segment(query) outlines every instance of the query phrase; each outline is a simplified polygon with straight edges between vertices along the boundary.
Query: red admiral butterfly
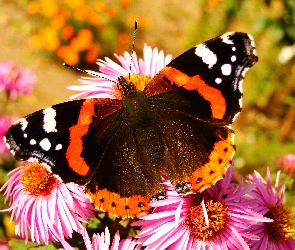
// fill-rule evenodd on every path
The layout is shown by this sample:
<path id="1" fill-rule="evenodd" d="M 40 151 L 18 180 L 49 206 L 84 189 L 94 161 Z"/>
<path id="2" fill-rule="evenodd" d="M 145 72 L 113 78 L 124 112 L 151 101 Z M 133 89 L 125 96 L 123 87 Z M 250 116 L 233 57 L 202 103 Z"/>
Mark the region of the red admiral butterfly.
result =
<path id="1" fill-rule="evenodd" d="M 49 171 L 60 177 L 65 182 L 74 182 L 80 185 L 85 185 L 85 190 L 96 207 L 112 214 L 123 217 L 133 217 L 149 212 L 148 201 L 165 198 L 159 166 L 163 168 L 168 175 L 177 192 L 182 193 L 199 192 L 215 184 L 217 180 L 223 178 L 235 152 L 234 133 L 230 126 L 241 109 L 242 83 L 245 73 L 258 59 L 255 53 L 255 46 L 251 36 L 243 33 L 232 32 L 210 40 L 192 48 L 175 59 L 160 71 L 146 86 L 143 91 L 138 90 L 127 77 L 118 77 L 118 87 L 121 92 L 122 100 L 114 99 L 88 99 L 65 102 L 36 112 L 16 122 L 8 131 L 4 139 L 16 159 L 37 161 L 45 165 Z"/>

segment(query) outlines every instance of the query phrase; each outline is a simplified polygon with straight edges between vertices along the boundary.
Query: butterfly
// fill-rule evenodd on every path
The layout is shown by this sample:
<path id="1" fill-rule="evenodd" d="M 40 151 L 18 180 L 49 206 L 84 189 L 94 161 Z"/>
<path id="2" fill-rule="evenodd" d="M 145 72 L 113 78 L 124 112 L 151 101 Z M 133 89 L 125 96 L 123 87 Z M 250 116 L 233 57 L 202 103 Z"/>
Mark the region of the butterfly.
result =
<path id="1" fill-rule="evenodd" d="M 16 159 L 21 160 L 37 161 L 64 182 L 72 182 L 85 186 L 86 193 L 97 208 L 120 217 L 135 217 L 150 212 L 149 202 L 165 198 L 165 191 L 162 185 L 162 174 L 166 174 L 178 193 L 183 194 L 200 192 L 213 185 L 220 179 L 224 177 L 235 153 L 234 132 L 230 126 L 240 112 L 242 105 L 242 84 L 246 71 L 258 61 L 253 38 L 248 34 L 237 32 L 231 32 L 207 41 L 192 48 L 173 60 L 151 79 L 143 90 L 138 90 L 131 80 L 122 76 L 118 78 L 118 87 L 123 99 L 98 98 L 75 100 L 58 104 L 31 114 L 13 124 L 5 135 L 4 140 Z"/>

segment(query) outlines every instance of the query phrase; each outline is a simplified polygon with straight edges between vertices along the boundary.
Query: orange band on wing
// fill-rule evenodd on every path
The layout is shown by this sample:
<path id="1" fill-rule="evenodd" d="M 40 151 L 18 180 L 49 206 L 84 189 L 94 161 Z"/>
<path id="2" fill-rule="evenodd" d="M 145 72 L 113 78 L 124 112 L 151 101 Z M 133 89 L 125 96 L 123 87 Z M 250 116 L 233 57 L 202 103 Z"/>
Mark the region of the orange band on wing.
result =
<path id="1" fill-rule="evenodd" d="M 235 149 L 233 142 L 233 135 L 229 131 L 227 139 L 216 142 L 212 151 L 209 157 L 209 162 L 203 166 L 197 166 L 197 169 L 193 172 L 192 176 L 185 180 L 192 184 L 191 190 L 189 191 L 196 192 L 201 192 L 205 189 L 213 185 L 220 179 L 224 178 L 226 172 L 228 168 L 231 163 L 232 159 Z"/>
<path id="2" fill-rule="evenodd" d="M 148 198 L 137 195 L 132 196 L 128 197 L 122 197 L 118 194 L 114 192 L 111 192 L 106 189 L 99 190 L 96 186 L 96 190 L 93 194 L 90 190 L 85 191 L 96 208 L 104 211 L 110 214 L 115 215 L 118 217 L 124 218 L 128 217 L 130 218 L 134 218 L 144 214 L 150 213 L 151 208 L 152 207 L 148 206 L 149 200 Z"/>
<path id="3" fill-rule="evenodd" d="M 94 114 L 94 103 L 90 100 L 86 100 L 82 105 L 78 119 L 77 124 L 73 126 L 69 129 L 70 133 L 70 143 L 67 149 L 66 156 L 69 165 L 73 171 L 82 176 L 86 176 L 89 171 L 89 167 L 81 155 L 83 149 L 83 145 L 82 138 L 88 131 L 89 125 L 92 121 L 92 117 Z"/>
<path id="4" fill-rule="evenodd" d="M 191 77 L 175 68 L 171 67 L 164 67 L 165 72 L 163 75 L 168 78 L 171 82 L 183 87 L 188 90 L 194 90 L 198 91 L 201 96 L 205 99 L 210 102 L 212 116 L 217 119 L 222 119 L 226 111 L 226 106 L 225 99 L 222 94 L 220 90 L 210 86 L 203 81 L 199 75 L 196 75 Z"/>

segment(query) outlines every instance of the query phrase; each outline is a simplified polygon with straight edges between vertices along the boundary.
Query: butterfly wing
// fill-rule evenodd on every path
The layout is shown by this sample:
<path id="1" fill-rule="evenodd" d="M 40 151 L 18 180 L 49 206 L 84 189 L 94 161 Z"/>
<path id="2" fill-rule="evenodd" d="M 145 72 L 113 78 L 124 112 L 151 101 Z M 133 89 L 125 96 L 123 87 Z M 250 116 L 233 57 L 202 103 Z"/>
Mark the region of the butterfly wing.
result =
<path id="1" fill-rule="evenodd" d="M 242 83 L 246 72 L 258 59 L 255 53 L 253 38 L 247 34 L 234 32 L 226 34 L 203 43 L 187 51 L 175 59 L 156 75 L 146 87 L 144 91 L 149 98 L 151 107 L 157 116 L 156 120 L 163 137 L 166 150 L 165 161 L 165 169 L 176 189 L 179 193 L 199 192 L 212 185 L 218 180 L 224 177 L 227 169 L 231 162 L 235 149 L 233 137 L 234 133 L 228 125 L 233 122 L 241 109 L 242 91 Z"/>
<path id="2" fill-rule="evenodd" d="M 45 165 L 49 171 L 57 175 L 65 182 L 74 182 L 81 185 L 85 185 L 87 193 L 96 207 L 102 210 L 121 217 L 133 217 L 138 216 L 150 210 L 148 204 L 150 199 L 155 195 L 164 192 L 157 166 L 161 164 L 163 157 L 163 147 L 158 133 L 152 124 L 146 126 L 134 128 L 122 106 L 122 101 L 109 99 L 89 99 L 87 100 L 77 100 L 58 104 L 46 109 L 38 111 L 17 121 L 7 132 L 5 136 L 6 143 L 17 160 L 38 161 Z"/>
<path id="3" fill-rule="evenodd" d="M 150 210 L 148 205 L 149 201 L 152 197 L 164 192 L 161 182 L 161 177 L 159 173 L 158 166 L 163 162 L 163 145 L 158 132 L 152 124 L 138 127 L 134 127 L 126 114 L 125 110 L 122 110 L 118 116 L 114 120 L 105 137 L 101 141 L 99 136 L 102 125 L 98 127 L 95 121 L 90 126 L 87 134 L 83 139 L 84 143 L 83 155 L 86 161 L 90 162 L 96 166 L 96 171 L 91 180 L 87 185 L 87 193 L 96 207 L 109 213 L 122 217 L 136 217 Z M 96 159 L 92 156 L 95 155 Z"/>
<path id="4" fill-rule="evenodd" d="M 227 169 L 231 162 L 235 149 L 233 138 L 233 132 L 230 127 L 201 120 L 194 116 L 196 112 L 191 112 L 192 103 L 195 103 L 194 95 L 189 96 L 193 92 L 180 88 L 175 88 L 175 90 L 159 95 L 153 96 L 150 101 L 153 108 L 157 125 L 162 134 L 163 142 L 165 150 L 164 167 L 177 192 L 182 193 L 201 192 L 206 188 L 214 185 L 216 181 L 224 177 Z"/>
<path id="5" fill-rule="evenodd" d="M 191 92 L 194 92 L 195 103 L 191 108 L 193 112 L 197 112 L 197 118 L 210 122 L 226 125 L 232 123 L 234 119 L 241 109 L 242 87 L 242 83 L 246 72 L 258 59 L 255 50 L 254 42 L 251 36 L 245 33 L 231 32 L 210 40 L 198 45 L 187 51 L 173 60 L 162 70 L 158 73 L 146 87 L 144 91 L 148 96 L 160 94 L 166 91 L 170 91 L 172 86 L 182 87 Z"/>
<path id="6" fill-rule="evenodd" d="M 90 123 L 94 120 L 107 121 L 111 124 L 113 118 L 116 113 L 121 107 L 121 102 L 117 100 L 105 99 L 91 99 L 87 100 L 75 100 L 58 104 L 46 109 L 38 111 L 19 120 L 14 123 L 7 132 L 4 138 L 8 147 L 17 160 L 31 160 L 41 162 L 47 166 L 48 170 L 59 176 L 65 182 L 75 182 L 79 184 L 85 184 L 93 174 L 94 170 L 93 166 L 86 162 L 82 154 L 83 144 L 82 138 L 87 133 Z M 103 137 L 106 132 L 104 129 L 99 136 Z"/>

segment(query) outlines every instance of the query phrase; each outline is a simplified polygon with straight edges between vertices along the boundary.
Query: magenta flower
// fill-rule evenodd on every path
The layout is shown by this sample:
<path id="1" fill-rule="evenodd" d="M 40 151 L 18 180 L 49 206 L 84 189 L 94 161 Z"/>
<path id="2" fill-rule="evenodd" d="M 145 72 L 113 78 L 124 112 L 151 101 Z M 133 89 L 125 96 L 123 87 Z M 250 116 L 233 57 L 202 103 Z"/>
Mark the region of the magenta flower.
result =
<path id="1" fill-rule="evenodd" d="M 284 156 L 282 160 L 282 168 L 285 172 L 289 173 L 293 176 L 295 176 L 295 154 L 288 154 Z"/>
<path id="2" fill-rule="evenodd" d="M 4 142 L 3 138 L 8 129 L 11 125 L 11 119 L 7 116 L 0 116 L 0 148 L 0 154 L 9 154 L 9 151 L 7 147 Z"/>
<path id="3" fill-rule="evenodd" d="M 11 249 L 8 244 L 7 242 L 0 241 L 0 249 L 3 250 L 10 250 Z"/>
<path id="4" fill-rule="evenodd" d="M 250 243 L 251 249 L 270 249 L 274 250 L 285 249 L 295 249 L 295 240 L 291 238 L 295 236 L 293 215 L 289 208 L 283 205 L 283 203 L 285 188 L 284 182 L 279 190 L 279 177 L 280 173 L 278 171 L 275 186 L 272 185 L 270 178 L 270 171 L 267 167 L 267 180 L 265 181 L 258 172 L 248 176 L 248 182 L 257 186 L 250 194 L 252 198 L 257 204 L 256 211 L 262 214 L 266 217 L 273 219 L 273 222 L 267 223 L 259 223 L 251 228 L 252 232 L 259 236 L 261 240 L 257 241 L 251 241 Z"/>
<path id="5" fill-rule="evenodd" d="M 120 241 L 120 236 L 119 231 L 117 231 L 111 244 L 111 239 L 110 233 L 108 227 L 106 227 L 104 232 L 100 234 L 94 234 L 92 237 L 92 243 L 89 238 L 88 234 L 83 235 L 84 240 L 85 244 L 87 250 L 137 250 L 141 249 L 141 244 L 138 243 L 130 237 L 127 238 Z"/>
<path id="6" fill-rule="evenodd" d="M 246 249 L 250 249 L 247 243 L 250 239 L 258 239 L 248 229 L 253 223 L 273 221 L 252 210 L 248 200 L 242 198 L 253 189 L 253 185 L 248 187 L 232 184 L 231 181 L 233 166 L 231 166 L 227 172 L 226 177 L 216 183 L 216 185 L 199 194 L 190 194 L 182 197 L 175 191 L 169 180 L 164 180 L 164 186 L 166 190 L 166 199 L 149 204 L 156 209 L 152 214 L 140 217 L 140 220 L 132 224 L 134 226 L 141 226 L 141 230 L 136 237 L 142 244 L 146 250 L 153 249 Z"/>
<path id="7" fill-rule="evenodd" d="M 36 81 L 36 77 L 34 73 L 30 70 L 28 69 L 24 69 L 24 68 L 20 66 L 16 66 L 14 62 L 10 61 L 0 63 L 0 91 L 5 91 L 11 99 L 16 99 L 18 95 L 31 93 L 33 86 Z"/>
<path id="8" fill-rule="evenodd" d="M 82 234 L 84 229 L 81 223 L 83 222 L 87 223 L 87 219 L 94 216 L 94 208 L 83 191 L 84 188 L 71 183 L 63 183 L 46 170 L 43 166 L 36 162 L 31 162 L 15 169 L 9 173 L 11 177 L 6 184 L 2 187 L 0 191 L 5 190 L 6 197 L 5 202 L 9 199 L 9 203 L 10 207 L 1 212 L 7 211 L 11 212 L 11 220 L 14 218 L 16 222 L 15 234 L 27 242 L 28 240 L 46 245 L 50 242 L 65 242 L 65 238 L 71 238 L 74 231 Z"/>
<path id="9" fill-rule="evenodd" d="M 283 164 L 292 168 L 295 168 L 295 154 L 288 154 L 284 156 L 283 159 Z"/>
<path id="10" fill-rule="evenodd" d="M 96 76 L 95 78 L 91 77 L 82 77 L 81 82 L 85 85 L 73 86 L 69 86 L 68 89 L 74 90 L 82 92 L 71 97 L 72 98 L 82 97 L 93 98 L 120 98 L 116 92 L 116 84 L 118 77 L 123 76 L 129 79 L 129 72 L 130 74 L 130 78 L 139 90 L 143 90 L 146 85 L 150 80 L 154 76 L 171 61 L 172 57 L 171 55 L 164 56 L 164 52 L 160 51 L 156 48 L 153 49 L 145 44 L 143 51 L 144 59 L 138 59 L 136 54 L 134 51 L 131 62 L 131 54 L 125 51 L 124 56 L 115 55 L 121 65 L 120 65 L 108 58 L 104 60 L 99 59 L 97 63 L 99 66 L 99 73 L 91 71 L 86 71 Z"/>

